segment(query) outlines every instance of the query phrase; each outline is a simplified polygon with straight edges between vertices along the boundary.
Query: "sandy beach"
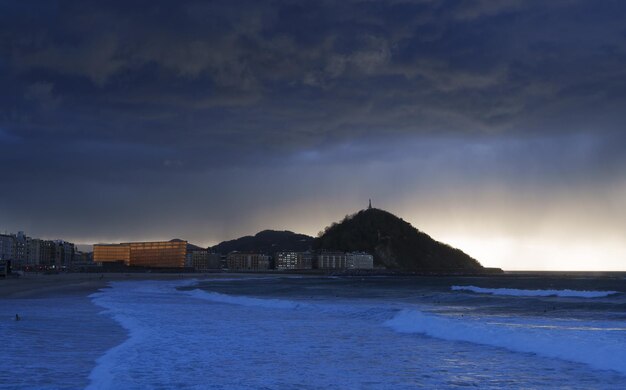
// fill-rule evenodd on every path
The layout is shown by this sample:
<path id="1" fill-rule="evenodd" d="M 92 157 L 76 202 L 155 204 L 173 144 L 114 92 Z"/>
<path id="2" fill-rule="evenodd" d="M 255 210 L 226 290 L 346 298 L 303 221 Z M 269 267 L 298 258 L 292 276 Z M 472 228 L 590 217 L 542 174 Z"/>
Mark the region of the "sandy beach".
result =
<path id="1" fill-rule="evenodd" d="M 88 295 L 106 287 L 109 282 L 118 281 L 147 280 L 169 280 L 196 279 L 200 280 L 226 278 L 248 278 L 256 276 L 249 274 L 228 274 L 222 273 L 210 274 L 150 273 L 72 273 L 50 274 L 27 273 L 19 278 L 0 279 L 0 299 L 41 298 L 72 294 L 81 294 Z"/>

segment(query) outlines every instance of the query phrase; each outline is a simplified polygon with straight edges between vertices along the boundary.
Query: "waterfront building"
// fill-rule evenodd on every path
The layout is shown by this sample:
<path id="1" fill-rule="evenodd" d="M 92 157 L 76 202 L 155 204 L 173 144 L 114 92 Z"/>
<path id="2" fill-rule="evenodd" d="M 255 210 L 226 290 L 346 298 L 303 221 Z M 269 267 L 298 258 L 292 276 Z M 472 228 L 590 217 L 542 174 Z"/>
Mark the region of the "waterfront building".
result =
<path id="1" fill-rule="evenodd" d="M 0 234 L 0 260 L 13 260 L 15 251 L 15 237 L 12 235 L 4 234 Z"/>
<path id="2" fill-rule="evenodd" d="M 126 243 L 122 243 L 120 244 L 95 244 L 93 247 L 93 254 L 94 262 L 98 263 L 121 262 L 128 266 L 130 265 L 130 244 Z"/>
<path id="3" fill-rule="evenodd" d="M 55 242 L 50 240 L 44 240 L 41 245 L 40 262 L 39 264 L 45 267 L 49 267 L 56 266 L 56 254 L 57 256 L 56 246 Z"/>
<path id="4" fill-rule="evenodd" d="M 211 253 L 207 250 L 192 250 L 187 252 L 186 258 L 186 262 L 185 266 L 188 267 L 193 268 L 197 271 L 205 271 L 210 270 L 221 269 L 221 256 L 215 253 Z"/>
<path id="5" fill-rule="evenodd" d="M 60 268 L 65 267 L 70 267 L 72 263 L 74 257 L 75 249 L 74 244 L 61 240 L 55 240 L 54 243 L 55 249 L 55 253 L 54 262 L 56 267 Z"/>
<path id="6" fill-rule="evenodd" d="M 275 256 L 275 265 L 276 269 L 282 270 L 297 269 L 312 269 L 313 258 L 313 254 L 310 252 L 278 252 Z"/>
<path id="7" fill-rule="evenodd" d="M 28 237 L 26 245 L 26 265 L 31 266 L 36 266 L 40 264 L 42 259 L 43 244 L 43 240 L 39 239 L 33 238 Z"/>
<path id="8" fill-rule="evenodd" d="M 18 269 L 25 267 L 39 266 L 56 268 L 67 267 L 71 265 L 76 251 L 74 244 L 63 240 L 45 240 L 29 237 L 22 230 L 16 234 L 6 234 L 0 235 L 0 260 L 11 260 L 13 268 Z"/>
<path id="9" fill-rule="evenodd" d="M 18 267 L 26 264 L 27 256 L 27 240 L 30 240 L 30 237 L 26 237 L 23 231 L 19 231 L 15 237 L 14 244 L 15 242 L 14 251 L 14 266 Z"/>
<path id="10" fill-rule="evenodd" d="M 253 253 L 232 252 L 227 255 L 227 265 L 229 269 L 234 270 L 251 270 L 255 271 L 268 270 L 270 265 L 270 260 L 269 256 L 263 254 Z"/>
<path id="11" fill-rule="evenodd" d="M 93 260 L 97 263 L 122 262 L 128 266 L 150 267 L 171 268 L 183 268 L 185 264 L 187 242 L 182 240 L 174 240 L 170 241 L 146 242 L 138 242 L 114 244 L 94 244 Z"/>
<path id="12" fill-rule="evenodd" d="M 70 266 L 73 260 L 73 256 L 75 251 L 75 244 L 61 240 L 47 241 L 29 237 L 21 231 L 16 235 L 12 235 L 14 238 L 14 245 L 13 262 L 15 268 L 30 266 L 36 266 L 41 264 L 50 266 L 54 266 L 58 268 Z"/>
<path id="13" fill-rule="evenodd" d="M 351 269 L 373 269 L 373 256 L 367 253 L 363 252 L 351 252 L 346 254 L 346 268 Z"/>
<path id="14" fill-rule="evenodd" d="M 346 253 L 342 252 L 320 252 L 317 256 L 317 269 L 345 269 L 346 267 L 347 258 Z"/>
<path id="15" fill-rule="evenodd" d="M 86 266 L 93 265 L 93 261 L 92 252 L 87 252 L 75 251 L 72 263 L 73 266 Z"/>

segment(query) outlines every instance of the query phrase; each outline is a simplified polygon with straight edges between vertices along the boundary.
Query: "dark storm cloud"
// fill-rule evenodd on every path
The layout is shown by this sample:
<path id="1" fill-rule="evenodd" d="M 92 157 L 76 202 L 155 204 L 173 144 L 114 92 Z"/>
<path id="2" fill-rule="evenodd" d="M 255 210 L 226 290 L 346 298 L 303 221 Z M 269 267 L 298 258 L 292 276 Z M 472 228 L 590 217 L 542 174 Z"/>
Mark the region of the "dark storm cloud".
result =
<path id="1" fill-rule="evenodd" d="M 626 5 L 621 1 L 385 1 L 353 1 L 288 1 L 134 1 L 56 1 L 0 2 L 0 160 L 5 178 L 20 185 L 2 190 L 0 216 L 16 222 L 21 210 L 44 203 L 43 219 L 59 219 L 54 204 L 79 208 L 83 216 L 109 218 L 117 208 L 145 216 L 152 207 L 161 209 L 183 196 L 163 187 L 168 182 L 199 196 L 185 206 L 190 219 L 205 199 L 226 204 L 251 181 L 273 187 L 298 175 L 276 173 L 288 164 L 321 178 L 311 164 L 339 171 L 338 164 L 350 166 L 372 161 L 401 164 L 420 156 L 418 171 L 429 168 L 460 178 L 507 181 L 514 176 L 550 183 L 555 176 L 576 182 L 591 177 L 612 181 L 625 168 L 623 124 L 626 94 Z M 84 218 L 77 218 L 70 223 L 85 224 Z M 111 212 L 93 210 L 96 204 Z M 309 196 L 293 190 L 293 197 Z"/>

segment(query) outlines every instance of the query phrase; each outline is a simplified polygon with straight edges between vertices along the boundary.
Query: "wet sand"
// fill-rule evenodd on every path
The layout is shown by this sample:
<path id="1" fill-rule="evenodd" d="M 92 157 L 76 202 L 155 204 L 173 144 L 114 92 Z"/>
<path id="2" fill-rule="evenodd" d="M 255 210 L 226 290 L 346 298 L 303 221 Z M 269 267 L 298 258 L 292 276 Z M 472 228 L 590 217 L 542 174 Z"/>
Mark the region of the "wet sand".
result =
<path id="1" fill-rule="evenodd" d="M 72 294 L 88 295 L 108 286 L 108 282 L 119 281 L 146 280 L 171 280 L 194 279 L 202 280 L 226 278 L 247 278 L 255 276 L 251 274 L 227 274 L 223 273 L 213 274 L 195 274 L 139 273 L 77 273 L 45 274 L 28 273 L 18 278 L 0 279 L 0 299 L 41 298 Z"/>

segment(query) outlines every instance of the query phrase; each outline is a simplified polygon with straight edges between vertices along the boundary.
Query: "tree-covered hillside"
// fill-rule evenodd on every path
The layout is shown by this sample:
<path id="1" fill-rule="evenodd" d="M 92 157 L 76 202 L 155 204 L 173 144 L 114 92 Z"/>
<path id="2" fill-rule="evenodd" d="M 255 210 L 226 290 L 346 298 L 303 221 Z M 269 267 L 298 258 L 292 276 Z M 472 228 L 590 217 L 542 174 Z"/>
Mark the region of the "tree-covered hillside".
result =
<path id="1" fill-rule="evenodd" d="M 443 243 L 437 241 L 391 213 L 378 209 L 370 208 L 347 217 L 341 222 L 327 227 L 324 231 L 315 241 L 315 250 L 365 251 L 374 255 L 375 265 L 382 266 L 389 268 L 420 272 L 480 272 L 484 270 L 480 263 L 460 250 Z"/>

